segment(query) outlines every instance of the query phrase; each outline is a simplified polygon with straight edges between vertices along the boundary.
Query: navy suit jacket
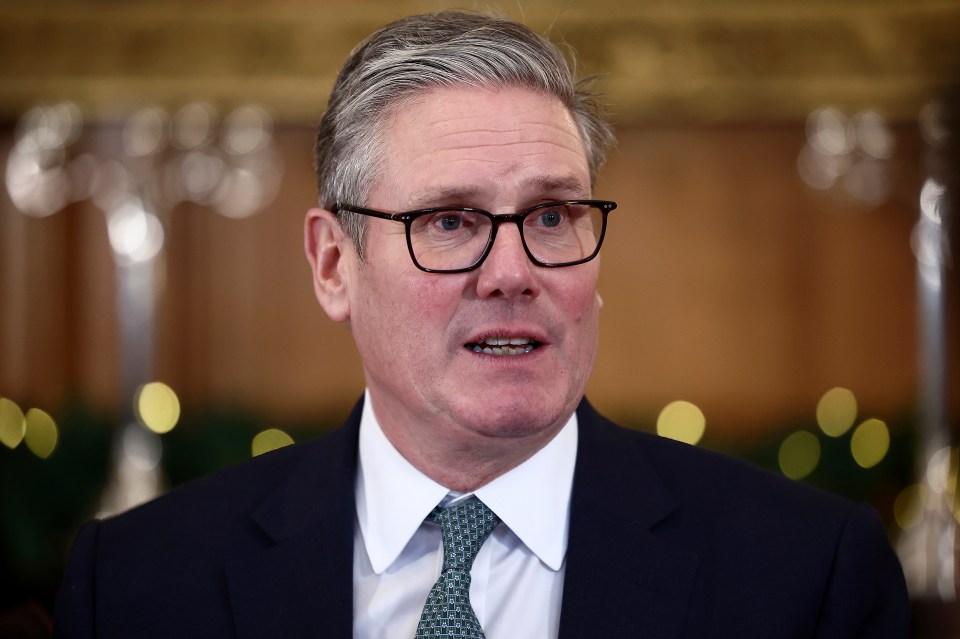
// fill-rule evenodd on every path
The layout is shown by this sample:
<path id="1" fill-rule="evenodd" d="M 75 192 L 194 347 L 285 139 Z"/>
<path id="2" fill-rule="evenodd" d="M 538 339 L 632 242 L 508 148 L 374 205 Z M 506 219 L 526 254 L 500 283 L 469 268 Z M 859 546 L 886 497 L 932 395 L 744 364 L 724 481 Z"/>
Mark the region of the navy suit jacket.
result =
<path id="1" fill-rule="evenodd" d="M 754 638 L 907 638 L 908 606 L 903 574 L 874 511 L 708 451 L 612 425 L 583 401 L 578 410 L 579 434 L 560 625 L 560 638 L 637 637 L 648 639 L 709 637 Z M 56 604 L 55 631 L 59 637 L 327 638 L 352 636 L 352 563 L 355 517 L 354 491 L 360 404 L 342 428 L 315 442 L 284 448 L 185 485 L 160 498 L 117 517 L 88 524 L 79 532 Z"/>

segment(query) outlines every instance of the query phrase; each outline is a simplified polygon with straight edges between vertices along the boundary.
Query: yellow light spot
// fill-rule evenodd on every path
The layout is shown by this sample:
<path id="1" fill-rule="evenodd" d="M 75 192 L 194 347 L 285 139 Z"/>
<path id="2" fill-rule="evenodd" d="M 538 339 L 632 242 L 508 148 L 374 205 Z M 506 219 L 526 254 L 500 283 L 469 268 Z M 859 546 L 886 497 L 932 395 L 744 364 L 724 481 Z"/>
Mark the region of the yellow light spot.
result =
<path id="1" fill-rule="evenodd" d="M 257 456 L 262 454 L 294 443 L 292 437 L 282 430 L 271 428 L 258 433 L 253 439 L 252 444 L 252 455 Z"/>
<path id="2" fill-rule="evenodd" d="M 832 437 L 839 437 L 847 432 L 852 426 L 856 418 L 857 404 L 854 394 L 846 388 L 836 387 L 826 392 L 819 401 L 816 413 L 818 425 L 825 434 Z"/>
<path id="3" fill-rule="evenodd" d="M 894 517 L 897 524 L 901 529 L 905 530 L 917 525 L 920 521 L 922 517 L 926 492 L 925 487 L 921 484 L 914 484 L 902 490 L 894 502 Z"/>
<path id="4" fill-rule="evenodd" d="M 666 406 L 661 412 L 657 421 L 657 431 L 659 435 L 693 445 L 699 442 L 705 431 L 705 417 L 701 410 L 694 404 L 684 401 L 674 401 Z"/>
<path id="5" fill-rule="evenodd" d="M 27 411 L 25 419 L 26 423 L 25 443 L 34 454 L 43 459 L 48 458 L 55 451 L 59 437 L 58 429 L 54 420 L 49 414 L 39 409 L 33 408 Z"/>
<path id="6" fill-rule="evenodd" d="M 805 431 L 798 431 L 788 436 L 781 444 L 778 455 L 779 466 L 784 475 L 795 480 L 801 479 L 809 475 L 817 466 L 820 459 L 821 449 L 819 440 L 815 434 Z"/>
<path id="7" fill-rule="evenodd" d="M 884 422 L 878 419 L 873 418 L 865 421 L 854 431 L 851 441 L 851 451 L 857 464 L 864 468 L 870 468 L 880 463 L 889 450 L 890 440 L 889 430 Z"/>
<path id="8" fill-rule="evenodd" d="M 139 390 L 135 399 L 135 408 L 137 416 L 144 425 L 155 433 L 163 434 L 172 430 L 179 420 L 180 412 L 180 404 L 177 396 L 171 388 L 162 382 L 153 382 L 143 385 Z"/>
<path id="9" fill-rule="evenodd" d="M 9 448 L 13 449 L 17 447 L 23 439 L 26 431 L 26 422 L 22 411 L 17 404 L 10 400 L 5 398 L 0 398 L 0 441 Z"/>

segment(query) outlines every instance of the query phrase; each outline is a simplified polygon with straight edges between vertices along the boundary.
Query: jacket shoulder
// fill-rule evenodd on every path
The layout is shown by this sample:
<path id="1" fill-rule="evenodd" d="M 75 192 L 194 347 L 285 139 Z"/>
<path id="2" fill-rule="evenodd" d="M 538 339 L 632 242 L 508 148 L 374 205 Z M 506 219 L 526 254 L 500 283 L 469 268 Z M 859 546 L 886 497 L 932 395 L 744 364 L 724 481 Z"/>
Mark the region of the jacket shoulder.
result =
<path id="1" fill-rule="evenodd" d="M 820 526 L 841 528 L 854 510 L 862 509 L 871 510 L 850 500 L 727 455 L 645 432 L 624 428 L 602 417 L 590 408 L 586 415 L 587 431 L 583 436 L 594 440 L 590 448 L 609 460 L 616 460 L 610 467 L 632 468 L 624 472 L 638 482 L 658 484 L 656 490 L 671 497 L 681 511 L 694 512 L 705 524 L 719 519 L 729 526 L 741 521 L 755 529 L 766 527 L 776 533 L 798 532 Z"/>
<path id="2" fill-rule="evenodd" d="M 581 480 L 577 504 L 579 527 L 606 536 L 592 521 L 619 522 L 620 531 L 629 531 L 634 544 L 658 549 L 650 564 L 669 563 L 664 557 L 683 556 L 696 565 L 689 582 L 690 598 L 683 608 L 689 636 L 780 636 L 787 627 L 805 636 L 905 638 L 910 618 L 903 574 L 879 517 L 873 509 L 722 454 L 612 424 L 588 408 L 581 411 Z M 587 535 L 579 534 L 577 540 L 588 543 Z"/>

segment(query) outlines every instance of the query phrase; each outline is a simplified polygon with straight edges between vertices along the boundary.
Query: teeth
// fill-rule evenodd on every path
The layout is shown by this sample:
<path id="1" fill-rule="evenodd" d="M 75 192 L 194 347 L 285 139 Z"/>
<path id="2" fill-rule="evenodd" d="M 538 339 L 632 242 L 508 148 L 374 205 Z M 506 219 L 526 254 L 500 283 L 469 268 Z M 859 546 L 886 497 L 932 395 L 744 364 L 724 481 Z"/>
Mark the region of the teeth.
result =
<path id="1" fill-rule="evenodd" d="M 529 344 L 531 342 L 530 338 L 524 337 L 515 337 L 509 338 L 503 337 L 505 338 L 487 338 L 482 342 L 490 346 L 501 346 L 514 345 L 516 346 Z"/>
<path id="2" fill-rule="evenodd" d="M 512 337 L 510 338 L 486 338 L 483 342 L 474 344 L 471 349 L 476 353 L 480 353 L 498 356 L 513 356 L 531 352 L 536 347 L 532 339 L 527 337 Z"/>
<path id="3" fill-rule="evenodd" d="M 529 338 L 514 337 L 516 338 L 489 338 L 485 340 L 485 343 L 491 346 L 523 345 L 529 342 Z"/>

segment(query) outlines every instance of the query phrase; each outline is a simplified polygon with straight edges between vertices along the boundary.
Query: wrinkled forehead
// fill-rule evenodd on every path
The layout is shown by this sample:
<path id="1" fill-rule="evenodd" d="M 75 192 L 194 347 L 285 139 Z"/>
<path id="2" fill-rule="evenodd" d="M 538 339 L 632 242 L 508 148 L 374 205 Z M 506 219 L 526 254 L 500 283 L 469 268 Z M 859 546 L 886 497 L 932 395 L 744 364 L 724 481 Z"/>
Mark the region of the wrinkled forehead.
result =
<path id="1" fill-rule="evenodd" d="M 587 153 L 575 120 L 564 104 L 555 96 L 522 87 L 488 87 L 458 86 L 437 88 L 411 96 L 396 104 L 383 121 L 378 142 L 379 168 L 376 177 L 401 185 L 412 181 L 425 188 L 454 189 L 475 180 L 499 181 L 507 185 L 515 181 L 538 182 L 545 188 L 562 188 L 571 197 L 587 197 L 591 191 Z"/>

